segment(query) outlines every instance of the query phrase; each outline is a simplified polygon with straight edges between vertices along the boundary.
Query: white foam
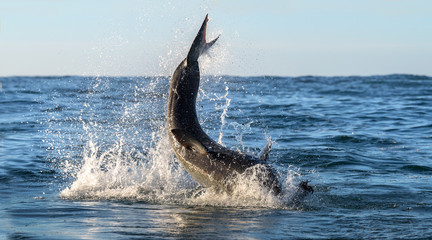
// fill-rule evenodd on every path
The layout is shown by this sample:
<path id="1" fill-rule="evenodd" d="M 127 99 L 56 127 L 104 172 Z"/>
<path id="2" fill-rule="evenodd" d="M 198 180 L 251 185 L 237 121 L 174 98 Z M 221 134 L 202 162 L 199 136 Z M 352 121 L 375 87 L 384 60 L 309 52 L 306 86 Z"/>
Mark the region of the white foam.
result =
<path id="1" fill-rule="evenodd" d="M 72 184 L 61 192 L 60 196 L 64 198 L 116 199 L 130 199 L 154 201 L 158 199 L 164 199 L 167 193 L 176 193 L 185 189 L 192 188 L 196 185 L 183 169 L 176 162 L 173 154 L 170 150 L 168 139 L 165 135 L 165 129 L 161 129 L 158 133 L 153 135 L 152 140 L 153 144 L 148 150 L 147 154 L 140 153 L 135 149 L 131 152 L 123 151 L 123 146 L 121 141 L 117 143 L 108 150 L 101 151 L 91 140 L 85 148 L 82 164 Z M 144 196 L 147 194 L 154 194 L 151 196 Z"/>
<path id="2" fill-rule="evenodd" d="M 172 152 L 165 129 L 161 128 L 152 138 L 153 144 L 147 154 L 139 156 L 135 152 L 125 152 L 120 141 L 111 148 L 102 152 L 91 140 L 85 148 L 81 167 L 78 171 L 74 180 L 70 186 L 61 191 L 60 197 L 70 199 L 115 200 L 142 201 L 153 203 L 192 205 L 268 207 L 285 207 L 290 206 L 292 197 L 296 189 L 295 184 L 297 173 L 291 169 L 282 179 L 284 194 L 280 197 L 275 196 L 261 186 L 254 175 L 240 175 L 236 182 L 236 186 L 231 193 L 216 192 L 212 189 L 205 189 L 199 186 L 187 173 L 176 160 Z"/>

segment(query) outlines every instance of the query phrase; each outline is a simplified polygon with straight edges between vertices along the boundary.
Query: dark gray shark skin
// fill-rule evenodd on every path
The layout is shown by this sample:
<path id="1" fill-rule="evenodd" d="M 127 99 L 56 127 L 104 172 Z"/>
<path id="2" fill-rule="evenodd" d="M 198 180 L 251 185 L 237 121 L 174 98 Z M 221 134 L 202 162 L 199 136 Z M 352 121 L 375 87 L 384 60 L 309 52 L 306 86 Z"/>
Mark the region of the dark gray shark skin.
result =
<path id="1" fill-rule="evenodd" d="M 196 107 L 196 100 L 199 88 L 200 80 L 200 73 L 198 60 L 199 56 L 214 44 L 219 37 L 206 44 L 206 30 L 208 19 L 207 15 L 192 45 L 186 58 L 179 64 L 172 77 L 169 93 L 167 116 L 167 126 L 170 143 L 174 151 L 180 162 L 189 174 L 200 184 L 205 187 L 212 187 L 218 191 L 231 192 L 235 186 L 236 182 L 236 177 L 240 174 L 253 174 L 260 182 L 263 186 L 275 195 L 279 195 L 281 192 L 280 184 L 273 169 L 265 161 L 270 150 L 270 146 L 266 146 L 266 150 L 261 157 L 256 157 L 228 149 L 215 142 L 205 133 L 201 127 L 197 116 Z"/>

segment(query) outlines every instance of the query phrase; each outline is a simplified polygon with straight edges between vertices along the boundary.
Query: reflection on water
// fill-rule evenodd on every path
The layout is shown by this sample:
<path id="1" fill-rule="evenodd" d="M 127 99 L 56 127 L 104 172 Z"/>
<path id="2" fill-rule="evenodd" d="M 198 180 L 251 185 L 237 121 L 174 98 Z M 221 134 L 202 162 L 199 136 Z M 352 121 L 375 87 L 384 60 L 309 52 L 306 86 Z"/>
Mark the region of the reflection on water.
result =
<path id="1" fill-rule="evenodd" d="M 67 201 L 63 203 L 58 203 L 49 208 L 34 209 L 33 203 L 26 203 L 20 208 L 14 208 L 8 211 L 8 217 L 1 219 L 2 227 L 15 230 L 15 235 L 9 233 L 10 238 L 18 237 L 20 232 L 29 232 L 32 228 L 38 237 L 42 231 L 46 239 L 102 239 L 109 234 L 117 239 L 152 238 L 199 239 L 205 238 L 244 239 L 263 239 L 275 234 L 281 234 L 284 230 L 284 225 L 289 223 L 289 215 L 296 212 L 288 210 L 284 211 L 273 209 L 251 208 L 232 208 L 205 206 L 192 207 L 188 206 L 162 205 L 150 205 L 145 203 L 129 202 Z M 39 201 L 34 204 L 43 205 L 44 201 Z M 31 233 L 27 235 L 20 237 L 32 237 Z M 281 222 L 282 215 L 286 220 Z"/>
<path id="2" fill-rule="evenodd" d="M 274 217 L 275 210 L 263 209 L 222 208 L 208 207 L 182 207 L 166 205 L 151 205 L 136 203 L 110 203 L 108 208 L 103 209 L 103 211 L 94 216 L 90 216 L 83 221 L 88 228 L 85 237 L 95 239 L 98 235 L 108 231 L 119 235 L 123 238 L 134 237 L 143 237 L 148 236 L 166 238 L 196 239 L 209 238 L 242 239 L 260 238 L 270 234 L 274 234 L 275 225 L 280 224 Z M 102 206 L 93 206 L 100 210 Z"/>

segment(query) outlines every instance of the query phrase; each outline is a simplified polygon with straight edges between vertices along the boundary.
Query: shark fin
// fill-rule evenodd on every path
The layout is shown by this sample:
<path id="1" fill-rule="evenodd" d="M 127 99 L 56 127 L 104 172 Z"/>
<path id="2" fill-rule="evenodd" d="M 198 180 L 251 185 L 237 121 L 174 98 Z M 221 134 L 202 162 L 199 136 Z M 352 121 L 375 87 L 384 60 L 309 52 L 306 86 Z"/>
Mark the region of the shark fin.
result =
<path id="1" fill-rule="evenodd" d="M 207 52 L 210 47 L 216 42 L 220 35 L 211 41 L 209 42 L 206 41 L 206 31 L 208 19 L 208 14 L 207 14 L 197 35 L 194 40 L 190 49 L 188 53 L 187 59 L 187 63 L 190 63 L 198 60 L 199 56 L 204 53 Z"/>
<path id="2" fill-rule="evenodd" d="M 201 55 L 207 53 L 209 48 L 217 41 L 220 36 L 220 35 L 216 37 L 216 38 L 211 41 L 207 43 L 206 42 L 202 50 L 201 51 Z"/>
<path id="3" fill-rule="evenodd" d="M 192 149 L 201 154 L 207 154 L 208 152 L 207 148 L 198 140 L 191 134 L 181 129 L 172 129 L 171 131 L 173 134 L 176 140 L 184 147 L 189 148 L 187 149 Z"/>
<path id="4" fill-rule="evenodd" d="M 272 141 L 273 140 L 269 139 L 266 145 L 261 152 L 259 156 L 259 159 L 265 161 L 268 159 L 269 154 L 271 150 Z"/>

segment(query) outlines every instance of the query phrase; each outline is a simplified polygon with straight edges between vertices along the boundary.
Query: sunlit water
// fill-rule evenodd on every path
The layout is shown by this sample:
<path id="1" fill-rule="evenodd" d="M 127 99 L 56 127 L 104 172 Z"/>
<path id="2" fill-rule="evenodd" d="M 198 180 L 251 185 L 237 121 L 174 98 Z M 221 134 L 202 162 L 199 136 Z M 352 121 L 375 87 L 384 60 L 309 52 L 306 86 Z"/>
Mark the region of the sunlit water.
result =
<path id="1" fill-rule="evenodd" d="M 432 237 L 432 78 L 408 75 L 390 75 L 365 77 L 235 77 L 229 76 L 203 77 L 197 107 L 202 126 L 213 139 L 230 148 L 257 155 L 270 137 L 274 142 L 269 161 L 277 171 L 285 192 L 282 198 L 272 197 L 246 178 L 231 195 L 215 193 L 200 187 L 182 168 L 170 147 L 166 133 L 165 122 L 169 78 L 163 77 L 18 77 L 0 78 L 0 239 L 80 239 L 215 238 L 238 239 L 323 238 L 411 238 Z M 309 180 L 316 192 L 301 202 L 293 202 L 291 198 L 296 185 L 302 180 Z"/>

